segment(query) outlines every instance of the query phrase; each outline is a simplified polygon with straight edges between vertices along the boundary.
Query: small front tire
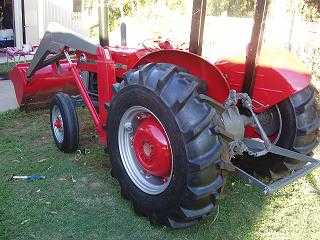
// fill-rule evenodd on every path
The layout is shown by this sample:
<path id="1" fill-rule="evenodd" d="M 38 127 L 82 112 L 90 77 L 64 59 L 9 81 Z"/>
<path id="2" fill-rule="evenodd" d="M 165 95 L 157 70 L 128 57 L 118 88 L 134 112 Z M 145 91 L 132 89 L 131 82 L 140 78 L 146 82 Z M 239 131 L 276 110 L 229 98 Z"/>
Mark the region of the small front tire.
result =
<path id="1" fill-rule="evenodd" d="M 50 108 L 50 118 L 51 128 L 54 140 L 55 143 L 59 150 L 66 153 L 71 153 L 75 152 L 78 148 L 79 142 L 79 127 L 77 114 L 76 109 L 70 96 L 66 94 L 62 93 L 57 93 L 54 97 L 51 103 Z"/>

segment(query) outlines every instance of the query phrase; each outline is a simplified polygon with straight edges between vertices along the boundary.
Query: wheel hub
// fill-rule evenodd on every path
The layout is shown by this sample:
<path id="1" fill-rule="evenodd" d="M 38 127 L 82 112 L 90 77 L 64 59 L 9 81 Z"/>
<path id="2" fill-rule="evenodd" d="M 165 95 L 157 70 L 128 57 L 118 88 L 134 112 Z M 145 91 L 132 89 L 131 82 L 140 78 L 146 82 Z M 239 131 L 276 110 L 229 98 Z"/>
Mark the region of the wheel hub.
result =
<path id="1" fill-rule="evenodd" d="M 134 152 L 135 152 L 137 159 L 145 171 L 150 174 L 154 176 L 161 177 L 165 178 L 169 176 L 171 172 L 171 158 L 172 160 L 170 145 L 165 133 L 165 131 L 159 122 L 153 116 L 149 115 L 139 120 L 138 125 L 134 134 L 133 141 Z"/>
<path id="2" fill-rule="evenodd" d="M 57 105 L 55 105 L 52 110 L 51 117 L 52 121 L 51 123 L 53 130 L 54 135 L 56 139 L 59 143 L 62 143 L 64 139 L 64 130 L 63 119 L 60 111 Z"/>
<path id="3" fill-rule="evenodd" d="M 62 120 L 58 118 L 54 121 L 54 127 L 58 128 L 60 131 L 62 128 Z"/>

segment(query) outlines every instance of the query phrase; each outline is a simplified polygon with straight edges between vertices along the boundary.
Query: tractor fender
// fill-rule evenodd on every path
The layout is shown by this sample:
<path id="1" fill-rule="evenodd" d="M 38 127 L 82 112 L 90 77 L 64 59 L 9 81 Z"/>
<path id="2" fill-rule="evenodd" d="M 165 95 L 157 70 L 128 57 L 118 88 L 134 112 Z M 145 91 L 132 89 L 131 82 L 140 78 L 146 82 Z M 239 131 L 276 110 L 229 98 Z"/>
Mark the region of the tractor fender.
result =
<path id="1" fill-rule="evenodd" d="M 306 88 L 306 87 L 310 85 L 311 79 L 311 74 L 308 72 L 301 72 L 293 70 L 287 69 L 264 67 L 266 66 L 261 66 L 257 68 L 257 72 L 255 86 L 253 92 L 253 101 L 255 108 L 255 112 L 263 112 L 269 108 L 285 100 Z"/>
<path id="2" fill-rule="evenodd" d="M 253 99 L 254 112 L 260 113 L 285 100 L 306 88 L 311 83 L 311 73 L 298 58 L 287 51 L 276 49 L 265 48 L 262 52 L 256 71 L 256 76 L 252 99 Z M 245 66 L 245 56 L 239 56 L 222 60 L 214 64 L 224 75 L 233 90 L 234 88 L 237 92 L 241 92 L 244 84 Z"/>
<path id="3" fill-rule="evenodd" d="M 208 91 L 208 95 L 212 98 L 222 103 L 226 100 L 229 94 L 230 89 L 229 84 L 226 79 L 222 73 L 217 67 L 210 63 L 206 60 L 199 56 L 191 53 L 177 50 L 162 50 L 153 52 L 145 56 L 138 60 L 132 68 L 134 69 L 140 66 L 151 62 L 156 63 L 167 63 L 176 65 L 188 71 L 189 73 L 206 82 Z"/>

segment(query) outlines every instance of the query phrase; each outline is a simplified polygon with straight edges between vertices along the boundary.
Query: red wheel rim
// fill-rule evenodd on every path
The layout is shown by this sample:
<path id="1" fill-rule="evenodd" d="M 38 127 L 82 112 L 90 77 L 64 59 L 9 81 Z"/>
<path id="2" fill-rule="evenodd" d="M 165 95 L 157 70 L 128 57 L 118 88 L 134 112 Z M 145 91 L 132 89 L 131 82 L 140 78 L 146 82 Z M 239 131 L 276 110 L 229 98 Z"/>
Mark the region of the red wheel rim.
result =
<path id="1" fill-rule="evenodd" d="M 53 131 L 53 133 L 56 139 L 59 143 L 62 143 L 64 140 L 64 131 L 63 120 L 61 114 L 61 113 L 57 105 L 55 105 L 52 110 L 51 115 L 51 119 L 52 123 L 51 123 Z"/>
<path id="2" fill-rule="evenodd" d="M 60 119 L 56 119 L 53 124 L 55 125 L 53 126 L 59 129 L 63 128 L 62 127 L 62 120 Z"/>
<path id="3" fill-rule="evenodd" d="M 146 108 L 141 106 L 132 106 L 124 113 L 119 124 L 118 135 L 118 145 L 122 163 L 126 172 L 134 184 L 142 191 L 148 194 L 155 195 L 162 193 L 169 185 L 171 181 L 173 173 L 173 153 L 172 155 L 170 140 L 163 125 L 153 112 Z"/>
<path id="4" fill-rule="evenodd" d="M 170 143 L 167 137 L 166 133 L 164 129 L 157 119 L 151 115 L 147 115 L 140 119 L 137 124 L 136 130 L 133 137 L 133 145 L 135 154 L 144 171 L 154 176 L 160 177 L 165 179 L 169 177 L 171 172 L 172 166 L 172 157 Z"/>

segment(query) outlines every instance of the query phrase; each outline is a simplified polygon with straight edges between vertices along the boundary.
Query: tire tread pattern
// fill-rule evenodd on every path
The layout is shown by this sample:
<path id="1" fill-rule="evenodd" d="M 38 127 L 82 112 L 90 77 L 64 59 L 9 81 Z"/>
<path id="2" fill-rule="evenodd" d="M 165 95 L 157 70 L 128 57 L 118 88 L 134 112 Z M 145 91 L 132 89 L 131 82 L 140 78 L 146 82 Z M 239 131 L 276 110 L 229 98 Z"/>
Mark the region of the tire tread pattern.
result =
<path id="1" fill-rule="evenodd" d="M 216 112 L 211 106 L 204 102 L 200 101 L 198 90 L 204 89 L 200 82 L 202 82 L 175 65 L 167 64 L 148 64 L 135 71 L 130 71 L 123 80 L 122 88 L 120 92 L 133 85 L 139 85 L 153 91 L 171 110 L 182 133 L 188 158 L 187 160 L 187 186 L 185 186 L 185 194 L 181 198 L 181 202 L 170 209 L 160 212 L 149 212 L 139 203 L 132 199 L 134 209 L 137 214 L 147 216 L 152 223 L 163 224 L 175 228 L 184 228 L 192 225 L 215 211 L 218 197 L 224 181 L 218 166 L 220 159 L 221 146 L 219 138 L 210 131 L 212 120 Z M 127 198 L 130 198 L 130 194 L 126 193 L 127 189 L 124 182 L 118 178 L 121 188 L 121 194 Z"/>

